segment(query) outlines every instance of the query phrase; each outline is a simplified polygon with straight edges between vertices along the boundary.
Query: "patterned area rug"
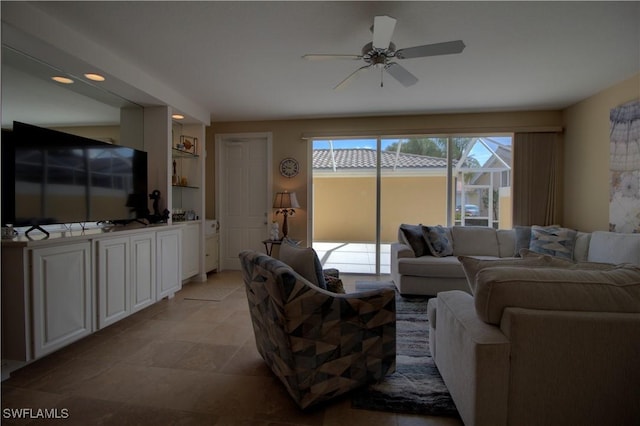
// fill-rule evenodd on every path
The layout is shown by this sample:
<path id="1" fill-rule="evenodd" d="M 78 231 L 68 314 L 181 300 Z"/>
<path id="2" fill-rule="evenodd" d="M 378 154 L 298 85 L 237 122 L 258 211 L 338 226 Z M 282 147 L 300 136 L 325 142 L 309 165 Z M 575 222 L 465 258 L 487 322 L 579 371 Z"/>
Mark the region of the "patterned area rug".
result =
<path id="1" fill-rule="evenodd" d="M 428 297 L 403 297 L 398 294 L 396 299 L 397 343 L 396 372 L 389 375 L 381 382 L 355 392 L 352 398 L 352 407 L 373 410 L 439 416 L 459 417 L 454 403 L 440 375 L 430 354 L 428 339 L 428 322 L 426 311 Z M 386 286 L 393 286 L 393 283 L 371 282 L 356 282 L 357 291 Z"/>

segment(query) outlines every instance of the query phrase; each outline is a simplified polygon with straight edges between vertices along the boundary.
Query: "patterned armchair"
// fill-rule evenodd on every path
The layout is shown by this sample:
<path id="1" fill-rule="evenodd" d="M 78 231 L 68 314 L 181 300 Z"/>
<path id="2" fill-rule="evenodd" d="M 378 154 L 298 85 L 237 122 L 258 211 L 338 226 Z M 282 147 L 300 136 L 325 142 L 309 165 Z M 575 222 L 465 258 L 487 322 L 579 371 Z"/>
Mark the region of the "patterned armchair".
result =
<path id="1" fill-rule="evenodd" d="M 369 383 L 381 380 L 386 374 L 395 372 L 396 340 L 395 291 L 389 288 L 349 294 L 338 294 L 327 291 L 313 285 L 296 273 L 287 265 L 266 255 L 252 251 L 243 251 L 239 255 L 258 351 L 276 376 L 280 379 L 295 402 L 303 409 Z"/>

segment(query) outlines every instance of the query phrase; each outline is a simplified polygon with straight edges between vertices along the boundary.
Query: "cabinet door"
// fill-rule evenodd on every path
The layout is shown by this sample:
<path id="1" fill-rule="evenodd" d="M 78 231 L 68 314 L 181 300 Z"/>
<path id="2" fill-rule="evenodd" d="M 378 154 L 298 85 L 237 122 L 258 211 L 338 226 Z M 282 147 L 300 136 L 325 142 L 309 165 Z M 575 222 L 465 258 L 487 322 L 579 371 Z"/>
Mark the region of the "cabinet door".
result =
<path id="1" fill-rule="evenodd" d="M 182 240 L 182 279 L 184 280 L 198 274 L 199 272 L 199 254 L 200 232 L 200 224 L 189 224 L 184 226 L 183 225 Z"/>
<path id="2" fill-rule="evenodd" d="M 140 310 L 154 303 L 156 299 L 156 250 L 155 233 L 136 235 L 131 237 L 131 261 L 132 277 L 131 287 L 132 313 Z"/>
<path id="3" fill-rule="evenodd" d="M 99 240 L 97 244 L 97 261 L 98 315 L 98 329 L 103 328 L 122 319 L 131 313 L 131 303 L 130 288 L 131 284 L 130 251 L 130 244 L 129 237 L 122 237 Z"/>
<path id="4" fill-rule="evenodd" d="M 219 238 L 217 234 L 206 236 L 205 259 L 205 272 L 209 272 L 213 270 L 218 269 L 218 242 Z"/>
<path id="5" fill-rule="evenodd" d="M 34 357 L 38 358 L 92 333 L 91 255 L 90 242 L 84 242 L 32 250 L 32 265 L 31 263 L 33 302 L 33 333 Z"/>
<path id="6" fill-rule="evenodd" d="M 182 281 L 181 235 L 182 235 L 181 229 L 174 229 L 165 231 L 159 231 L 156 238 L 157 252 L 157 300 L 168 296 L 172 297 L 176 291 L 180 290 Z"/>

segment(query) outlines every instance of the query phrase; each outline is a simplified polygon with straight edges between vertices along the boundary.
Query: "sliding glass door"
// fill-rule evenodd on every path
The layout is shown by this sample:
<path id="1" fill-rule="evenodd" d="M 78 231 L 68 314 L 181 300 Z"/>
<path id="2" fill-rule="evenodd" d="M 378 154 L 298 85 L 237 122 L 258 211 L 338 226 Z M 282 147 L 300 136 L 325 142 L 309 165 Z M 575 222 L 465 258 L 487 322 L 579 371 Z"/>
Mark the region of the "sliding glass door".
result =
<path id="1" fill-rule="evenodd" d="M 377 239 L 376 235 L 377 187 L 377 139 L 344 139 L 342 140 L 318 140 L 313 142 L 313 175 L 312 182 L 313 204 L 313 245 L 325 267 L 336 267 L 342 272 L 372 274 L 376 273 L 377 256 L 376 251 Z"/>
<path id="2" fill-rule="evenodd" d="M 511 136 L 479 137 L 429 136 L 313 140 L 312 206 L 313 244 L 325 267 L 335 267 L 346 273 L 389 274 L 390 244 L 397 240 L 398 227 L 401 223 L 436 225 L 488 226 L 506 228 L 511 228 L 510 168 L 511 156 Z"/>

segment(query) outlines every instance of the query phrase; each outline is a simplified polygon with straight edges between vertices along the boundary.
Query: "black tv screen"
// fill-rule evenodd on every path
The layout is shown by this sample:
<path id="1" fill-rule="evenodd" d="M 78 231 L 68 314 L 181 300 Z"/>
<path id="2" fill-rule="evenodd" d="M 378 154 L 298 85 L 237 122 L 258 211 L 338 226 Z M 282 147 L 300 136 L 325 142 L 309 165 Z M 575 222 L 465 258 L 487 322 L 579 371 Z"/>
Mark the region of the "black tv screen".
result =
<path id="1" fill-rule="evenodd" d="M 97 222 L 101 221 L 124 222 L 147 217 L 147 156 L 146 152 L 25 124 L 14 122 L 13 132 L 3 132 L 2 149 L 3 164 L 2 219 L 3 224 L 11 223 L 15 226 L 36 226 L 49 224 Z"/>

